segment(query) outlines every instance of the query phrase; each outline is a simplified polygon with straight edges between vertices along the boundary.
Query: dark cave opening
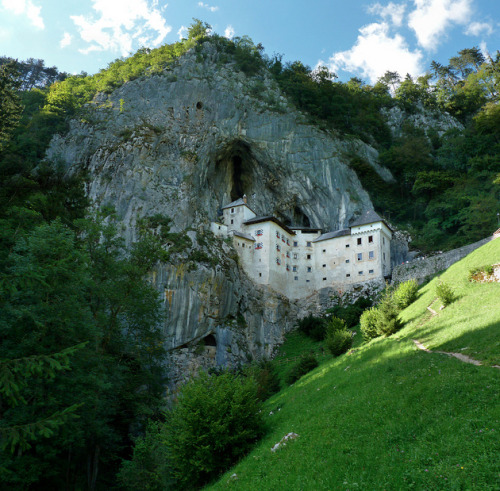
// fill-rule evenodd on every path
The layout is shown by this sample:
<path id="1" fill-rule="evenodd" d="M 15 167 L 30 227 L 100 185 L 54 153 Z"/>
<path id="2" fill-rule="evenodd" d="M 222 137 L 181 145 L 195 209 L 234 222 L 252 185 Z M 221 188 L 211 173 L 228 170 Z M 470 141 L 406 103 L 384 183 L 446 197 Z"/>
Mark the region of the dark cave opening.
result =
<path id="1" fill-rule="evenodd" d="M 231 197 L 231 201 L 234 201 L 242 197 L 245 193 L 243 186 L 242 178 L 243 174 L 243 161 L 241 155 L 234 155 L 232 158 L 232 162 L 233 172 L 232 176 Z"/>
<path id="2" fill-rule="evenodd" d="M 215 336 L 213 334 L 209 334 L 203 339 L 205 346 L 211 346 L 216 347 L 217 345 Z"/>

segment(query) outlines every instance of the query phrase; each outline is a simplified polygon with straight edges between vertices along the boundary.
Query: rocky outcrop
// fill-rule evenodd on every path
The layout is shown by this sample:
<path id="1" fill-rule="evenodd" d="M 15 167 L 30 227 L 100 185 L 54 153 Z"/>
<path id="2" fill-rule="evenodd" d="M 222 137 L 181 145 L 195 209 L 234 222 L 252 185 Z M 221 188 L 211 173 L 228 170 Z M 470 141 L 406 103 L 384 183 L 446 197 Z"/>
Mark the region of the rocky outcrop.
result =
<path id="1" fill-rule="evenodd" d="M 214 46 L 207 41 L 199 52 L 189 51 L 177 64 L 160 75 L 147 76 L 127 83 L 110 94 L 99 94 L 71 124 L 67 135 L 53 139 L 47 158 L 62 162 L 70 173 L 85 172 L 88 176 L 87 192 L 96 207 L 112 204 L 122 222 L 124 236 L 129 244 L 136 239 L 139 218 L 162 214 L 171 218 L 172 232 L 191 230 L 190 234 L 208 234 L 210 222 L 216 219 L 222 206 L 246 194 L 250 207 L 258 214 L 274 214 L 287 224 L 320 227 L 330 230 L 345 228 L 353 218 L 372 207 L 369 196 L 348 164 L 348 155 L 356 154 L 368 161 L 385 180 L 392 180 L 391 172 L 377 165 L 377 150 L 355 139 L 344 139 L 309 124 L 305 116 L 291 106 L 268 74 L 248 77 L 220 58 Z M 187 261 L 189 252 L 173 258 L 171 263 L 159 265 L 152 278 L 164 298 L 165 313 L 164 330 L 167 347 L 175 354 L 171 360 L 178 378 L 189 366 L 232 363 L 270 354 L 274 346 L 282 340 L 283 333 L 292 327 L 299 312 L 308 308 L 292 304 L 275 292 L 252 283 L 238 267 L 227 244 L 215 241 L 205 250 L 214 260 L 211 265 Z M 217 345 L 214 356 L 208 356 L 200 342 L 208 336 L 214 336 Z M 193 250 L 201 246 L 194 241 Z"/>

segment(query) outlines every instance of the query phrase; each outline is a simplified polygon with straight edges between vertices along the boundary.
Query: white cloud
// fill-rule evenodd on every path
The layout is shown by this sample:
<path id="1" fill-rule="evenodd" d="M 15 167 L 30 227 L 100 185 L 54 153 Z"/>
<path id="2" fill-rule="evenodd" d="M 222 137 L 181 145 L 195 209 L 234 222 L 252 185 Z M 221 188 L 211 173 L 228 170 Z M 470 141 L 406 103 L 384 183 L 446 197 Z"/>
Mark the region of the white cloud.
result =
<path id="1" fill-rule="evenodd" d="M 382 6 L 380 3 L 376 3 L 368 8 L 368 12 L 379 15 L 386 21 L 389 17 L 393 25 L 398 27 L 402 25 L 403 20 L 406 7 L 406 5 L 402 4 L 396 4 L 390 1 L 386 6 Z"/>
<path id="2" fill-rule="evenodd" d="M 391 38 L 388 24 L 384 22 L 370 24 L 361 28 L 356 42 L 350 50 L 334 53 L 329 61 L 331 70 L 337 73 L 340 69 L 350 72 L 358 73 L 367 78 L 373 83 L 388 70 L 397 72 L 404 77 L 408 73 L 413 76 L 417 76 L 423 74 L 422 60 L 423 56 L 420 50 L 411 51 L 403 37 L 397 33 Z"/>
<path id="3" fill-rule="evenodd" d="M 70 34 L 67 32 L 65 32 L 60 42 L 60 47 L 63 48 L 64 48 L 71 44 L 72 38 L 71 34 Z"/>
<path id="4" fill-rule="evenodd" d="M 472 0 L 414 0 L 415 8 L 409 15 L 409 27 L 414 30 L 419 44 L 426 50 L 431 50 L 435 49 L 446 30 L 452 23 L 465 24 L 470 19 L 471 11 L 471 4 Z"/>
<path id="5" fill-rule="evenodd" d="M 200 1 L 199 3 L 198 1 L 198 6 L 206 9 L 212 12 L 219 10 L 219 7 L 217 6 L 211 6 Z"/>
<path id="6" fill-rule="evenodd" d="M 487 35 L 491 35 L 494 31 L 493 27 L 490 23 L 484 22 L 474 22 L 470 23 L 465 31 L 465 35 L 475 36 L 479 36 L 483 33 Z"/>
<path id="7" fill-rule="evenodd" d="M 134 44 L 151 45 L 156 46 L 161 43 L 172 28 L 168 26 L 155 1 L 150 4 L 148 0 L 92 0 L 92 6 L 97 16 L 70 16 L 77 27 L 82 39 L 92 45 L 79 51 L 86 54 L 95 51 L 101 51 L 105 50 L 118 51 L 123 57 L 131 52 Z"/>
<path id="8" fill-rule="evenodd" d="M 30 0 L 1 0 L 1 4 L 3 8 L 7 10 L 16 15 L 26 15 L 30 21 L 32 25 L 40 29 L 44 29 L 45 27 L 43 19 L 41 16 L 41 7 L 37 6 Z"/>
<path id="9" fill-rule="evenodd" d="M 231 39 L 234 37 L 235 33 L 235 32 L 234 28 L 230 25 L 228 25 L 225 30 L 224 32 L 224 36 L 227 38 Z"/>
<path id="10" fill-rule="evenodd" d="M 179 39 L 187 38 L 188 32 L 188 27 L 182 25 L 178 31 L 177 32 Z"/>

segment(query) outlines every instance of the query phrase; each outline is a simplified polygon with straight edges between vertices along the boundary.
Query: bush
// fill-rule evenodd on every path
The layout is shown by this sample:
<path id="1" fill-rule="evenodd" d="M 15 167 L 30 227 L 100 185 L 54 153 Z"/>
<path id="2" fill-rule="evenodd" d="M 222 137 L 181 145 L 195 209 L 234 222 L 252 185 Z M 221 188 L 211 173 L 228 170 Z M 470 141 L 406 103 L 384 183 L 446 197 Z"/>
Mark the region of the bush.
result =
<path id="1" fill-rule="evenodd" d="M 363 337 L 365 341 L 368 341 L 381 335 L 381 334 L 378 330 L 378 322 L 379 312 L 376 307 L 373 307 L 364 311 L 360 318 L 360 326 Z"/>
<path id="2" fill-rule="evenodd" d="M 327 327 L 327 332 L 325 342 L 327 348 L 333 356 L 339 356 L 344 353 L 348 351 L 352 345 L 352 336 L 351 332 L 346 329 L 334 329 L 331 325 Z"/>
<path id="3" fill-rule="evenodd" d="M 444 307 L 445 307 L 452 303 L 456 298 L 452 288 L 448 284 L 443 282 L 439 280 L 436 286 L 436 294 L 441 301 Z"/>
<path id="4" fill-rule="evenodd" d="M 180 487 L 200 487 L 216 477 L 245 455 L 263 433 L 263 421 L 260 413 L 261 405 L 257 398 L 257 385 L 253 377 L 241 377 L 227 371 L 218 376 L 201 373 L 199 377 L 191 380 L 183 387 L 177 402 L 169 416 L 166 428 L 166 441 L 172 473 Z"/>
<path id="5" fill-rule="evenodd" d="M 419 286 L 418 286 L 417 280 L 413 279 L 400 284 L 393 293 L 392 296 L 395 303 L 398 309 L 403 310 L 416 300 Z"/>
<path id="6" fill-rule="evenodd" d="M 263 401 L 267 399 L 272 395 L 280 391 L 280 380 L 278 375 L 272 362 L 268 360 L 264 360 L 257 364 L 253 364 L 246 368 L 244 372 L 245 375 L 253 377 L 257 384 L 257 396 L 260 401 Z"/>
<path id="7" fill-rule="evenodd" d="M 286 378 L 286 383 L 291 385 L 299 379 L 304 375 L 318 366 L 318 362 L 312 353 L 302 358 L 291 370 L 288 374 Z"/>
<path id="8" fill-rule="evenodd" d="M 320 341 L 324 339 L 326 331 L 326 324 L 324 319 L 314 316 L 311 314 L 306 317 L 298 321 L 298 328 L 301 332 L 315 340 Z"/>
<path id="9" fill-rule="evenodd" d="M 346 330 L 347 328 L 345 320 L 342 319 L 334 316 L 333 316 L 328 319 L 328 321 L 326 327 L 326 336 L 324 337 L 328 336 L 328 333 L 337 331 Z"/>
<path id="10" fill-rule="evenodd" d="M 382 298 L 380 303 L 377 308 L 378 312 L 377 319 L 377 331 L 381 334 L 388 336 L 400 330 L 403 326 L 403 324 L 399 318 L 399 314 L 400 310 L 397 306 L 390 291 L 387 291 Z"/>
<path id="11" fill-rule="evenodd" d="M 327 310 L 327 313 L 333 314 L 334 316 L 345 320 L 347 327 L 351 328 L 355 326 L 359 323 L 360 317 L 365 309 L 369 308 L 372 304 L 371 298 L 361 297 L 351 304 L 344 305 L 337 305 L 332 308 Z"/>

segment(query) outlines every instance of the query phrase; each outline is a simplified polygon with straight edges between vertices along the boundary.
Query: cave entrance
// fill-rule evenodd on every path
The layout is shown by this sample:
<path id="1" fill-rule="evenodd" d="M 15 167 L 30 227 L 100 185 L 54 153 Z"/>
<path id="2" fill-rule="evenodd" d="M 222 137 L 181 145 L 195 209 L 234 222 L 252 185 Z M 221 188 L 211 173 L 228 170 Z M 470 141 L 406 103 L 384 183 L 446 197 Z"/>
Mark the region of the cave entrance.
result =
<path id="1" fill-rule="evenodd" d="M 210 334 L 203 338 L 204 344 L 206 347 L 209 346 L 216 347 L 217 345 L 215 336 L 212 334 Z"/>

